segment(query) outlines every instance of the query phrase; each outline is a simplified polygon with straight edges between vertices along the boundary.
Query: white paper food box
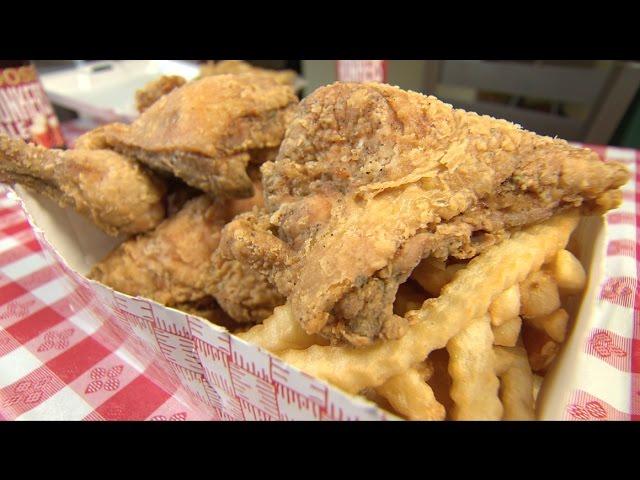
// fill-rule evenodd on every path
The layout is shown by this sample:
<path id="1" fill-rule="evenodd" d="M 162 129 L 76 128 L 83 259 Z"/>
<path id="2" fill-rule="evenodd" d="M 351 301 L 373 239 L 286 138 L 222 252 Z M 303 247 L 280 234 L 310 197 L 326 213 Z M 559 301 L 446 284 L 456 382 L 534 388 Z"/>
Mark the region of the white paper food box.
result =
<path id="1" fill-rule="evenodd" d="M 112 324 L 115 329 L 128 335 L 138 344 L 137 354 L 157 356 L 161 369 L 158 374 L 177 382 L 211 417 L 224 419 L 289 420 L 293 419 L 310 420 L 318 419 L 341 420 L 353 419 L 378 420 L 397 418 L 362 398 L 349 395 L 284 363 L 267 352 L 240 339 L 205 320 L 163 306 L 150 300 L 122 294 L 83 277 L 97 261 L 101 259 L 122 240 L 107 236 L 87 220 L 69 209 L 61 209 L 53 201 L 16 186 L 16 190 L 29 217 L 46 250 L 60 259 L 77 282 L 86 286 L 85 290 L 102 308 L 102 321 Z M 542 419 L 564 419 L 569 396 L 579 383 L 574 366 L 588 332 L 588 318 L 592 314 L 603 269 L 606 228 L 602 218 L 583 219 L 576 233 L 580 247 L 580 259 L 589 272 L 589 283 L 582 300 L 569 307 L 574 318 L 572 330 L 545 382 L 539 396 L 538 416 Z"/>

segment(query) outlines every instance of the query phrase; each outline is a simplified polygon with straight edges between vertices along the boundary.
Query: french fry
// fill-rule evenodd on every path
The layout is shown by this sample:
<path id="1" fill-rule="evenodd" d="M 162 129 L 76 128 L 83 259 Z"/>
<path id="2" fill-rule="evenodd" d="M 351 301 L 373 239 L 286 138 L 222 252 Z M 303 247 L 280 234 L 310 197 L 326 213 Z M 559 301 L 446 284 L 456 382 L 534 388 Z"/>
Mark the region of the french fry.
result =
<path id="1" fill-rule="evenodd" d="M 569 314 L 562 308 L 559 309 L 551 313 L 551 314 L 535 318 L 527 319 L 526 323 L 531 326 L 544 331 L 556 342 L 563 343 L 566 337 L 569 317 Z"/>
<path id="2" fill-rule="evenodd" d="M 565 249 L 562 249 L 550 265 L 550 270 L 556 281 L 563 293 L 573 294 L 578 293 L 583 290 L 586 284 L 586 273 L 581 263 L 572 253 Z"/>
<path id="3" fill-rule="evenodd" d="M 383 396 L 392 406 L 396 411 L 408 419 L 413 420 L 443 420 L 445 417 L 445 409 L 435 398 L 433 391 L 427 383 L 425 379 L 425 372 L 415 368 L 411 368 L 405 372 L 391 378 L 383 384 L 375 389 L 377 393 Z"/>
<path id="4" fill-rule="evenodd" d="M 541 375 L 534 374 L 533 377 L 533 390 L 534 404 L 536 403 L 538 398 L 541 387 L 544 380 L 544 377 L 540 376 Z"/>
<path id="5" fill-rule="evenodd" d="M 509 288 L 497 296 L 491 304 L 489 308 L 489 313 L 491 317 L 491 322 L 493 326 L 499 326 L 506 322 L 511 320 L 519 315 L 521 307 L 520 290 L 518 285 L 514 285 Z"/>
<path id="6" fill-rule="evenodd" d="M 516 316 L 510 320 L 501 324 L 500 326 L 492 327 L 494 339 L 493 343 L 500 346 L 513 347 L 516 345 L 521 331 L 522 321 L 520 317 Z"/>
<path id="7" fill-rule="evenodd" d="M 447 419 L 449 419 L 453 410 L 454 404 L 451 398 L 450 393 L 452 381 L 448 371 L 449 356 L 445 347 L 434 351 L 429 355 L 428 360 L 433 368 L 433 373 L 427 380 L 434 393 L 436 400 L 443 405 L 447 414 Z"/>
<path id="8" fill-rule="evenodd" d="M 495 362 L 493 348 L 493 338 L 489 315 L 485 316 L 472 323 L 451 339 L 446 346 L 450 357 L 448 370 L 452 380 L 451 397 L 455 404 L 451 417 L 456 420 L 499 420 L 502 416 L 503 408 L 498 396 L 499 382 L 494 370 Z"/>
<path id="9" fill-rule="evenodd" d="M 549 314 L 561 307 L 558 286 L 553 277 L 546 271 L 541 270 L 532 273 L 520 284 L 521 304 L 521 315 L 526 318 L 531 318 L 540 317 Z"/>
<path id="10" fill-rule="evenodd" d="M 441 289 L 448 281 L 445 262 L 430 258 L 426 258 L 420 262 L 412 272 L 411 277 L 413 279 L 429 294 L 435 296 L 439 295 Z"/>
<path id="11" fill-rule="evenodd" d="M 496 363 L 496 373 L 500 378 L 500 396 L 504 410 L 503 420 L 531 420 L 535 419 L 534 408 L 534 396 L 533 375 L 527 359 L 527 353 L 523 347 L 498 347 L 494 347 Z"/>
<path id="12" fill-rule="evenodd" d="M 287 350 L 279 354 L 283 360 L 318 378 L 325 380 L 351 393 L 356 393 L 367 387 L 377 387 L 388 379 L 405 371 L 412 365 L 427 357 L 432 350 L 445 347 L 447 342 L 475 319 L 485 314 L 495 297 L 511 286 L 524 280 L 531 272 L 539 270 L 544 263 L 550 261 L 557 252 L 564 247 L 579 218 L 577 211 L 569 211 L 516 233 L 511 238 L 493 246 L 474 259 L 455 276 L 454 280 L 445 286 L 439 298 L 427 300 L 421 310 L 409 312 L 407 316 L 411 324 L 407 333 L 400 339 L 381 342 L 371 346 L 359 348 L 314 345 L 304 350 Z M 473 301 L 469 301 L 470 291 L 474 296 Z"/>
<path id="13" fill-rule="evenodd" d="M 465 267 L 465 264 L 453 264 L 446 266 L 444 262 L 431 258 L 427 258 L 420 262 L 412 273 L 411 277 L 429 294 L 435 296 L 439 295 L 443 287 L 452 280 L 453 276 L 460 270 Z"/>
<path id="14" fill-rule="evenodd" d="M 553 361 L 559 350 L 559 344 L 556 342 L 543 330 L 526 326 L 523 330 L 523 342 L 527 352 L 530 365 L 532 370 L 537 373 L 544 373 Z"/>
<path id="15" fill-rule="evenodd" d="M 389 403 L 387 399 L 381 395 L 373 388 L 368 388 L 358 393 L 368 400 L 376 404 L 380 408 L 396 415 L 393 406 Z"/>
<path id="16" fill-rule="evenodd" d="M 257 325 L 243 333 L 238 333 L 237 336 L 247 341 L 274 353 L 289 349 L 303 349 L 315 344 L 326 345 L 327 341 L 320 336 L 307 334 L 298 323 L 293 320 L 289 304 L 286 304 L 275 308 L 273 314 L 264 320 L 263 324 Z"/>

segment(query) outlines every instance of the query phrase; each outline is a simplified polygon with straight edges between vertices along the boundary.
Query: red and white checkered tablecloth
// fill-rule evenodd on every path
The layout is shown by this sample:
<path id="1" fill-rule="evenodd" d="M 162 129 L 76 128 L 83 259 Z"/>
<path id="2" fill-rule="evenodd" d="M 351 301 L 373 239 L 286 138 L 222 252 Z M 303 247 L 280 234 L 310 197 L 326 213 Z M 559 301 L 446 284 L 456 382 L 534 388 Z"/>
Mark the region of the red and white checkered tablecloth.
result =
<path id="1" fill-rule="evenodd" d="M 109 315 L 104 306 L 118 297 L 105 297 L 80 280 L 48 249 L 40 232 L 32 229 L 13 191 L 0 185 L 0 419 L 141 420 L 199 420 L 229 418 L 386 418 L 375 412 L 352 406 L 346 399 L 314 380 L 279 368 L 276 360 L 249 350 L 232 340 L 232 351 L 215 345 L 216 340 L 187 319 L 154 317 L 155 326 L 132 313 L 131 305 L 114 310 L 121 315 L 123 328 L 103 320 Z M 579 359 L 575 363 L 577 383 L 566 402 L 564 418 L 571 420 L 604 419 L 640 420 L 640 290 L 637 283 L 640 276 L 640 194 L 638 190 L 640 151 L 594 146 L 603 159 L 626 162 L 634 177 L 624 188 L 624 205 L 606 216 L 607 226 L 605 273 L 598 288 L 599 295 Z M 175 373 L 167 372 L 167 358 Z M 230 337 L 217 336 L 227 344 Z M 188 343 L 181 351 L 179 342 Z M 177 342 L 172 351 L 168 343 Z M 294 382 L 298 391 L 289 388 Z M 185 328 L 188 334 L 175 330 Z"/>
<path id="2" fill-rule="evenodd" d="M 0 184 L 0 419 L 77 420 L 83 419 L 100 420 L 203 420 L 211 418 L 187 398 L 181 398 L 176 385 L 149 356 L 135 354 L 136 345 L 130 339 L 103 321 L 104 316 L 93 296 L 87 294 L 82 285 L 77 284 L 62 265 L 44 249 L 37 235 L 28 223 L 24 212 L 8 189 Z"/>

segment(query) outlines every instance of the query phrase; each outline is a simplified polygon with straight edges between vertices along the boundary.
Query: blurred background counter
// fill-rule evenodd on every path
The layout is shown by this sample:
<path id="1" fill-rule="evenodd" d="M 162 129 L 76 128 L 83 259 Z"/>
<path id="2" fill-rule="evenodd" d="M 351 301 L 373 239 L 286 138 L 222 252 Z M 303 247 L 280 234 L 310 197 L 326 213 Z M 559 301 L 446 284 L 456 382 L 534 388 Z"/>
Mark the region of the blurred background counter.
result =
<path id="1" fill-rule="evenodd" d="M 521 61 L 455 60 L 384 60 L 386 82 L 403 88 L 433 95 L 457 107 L 510 120 L 538 133 L 584 143 L 621 146 L 640 148 L 640 63 L 636 61 L 553 61 L 543 60 Z M 304 96 L 321 86 L 338 80 L 337 60 L 247 60 L 253 65 L 277 70 L 288 69 L 297 71 L 306 82 L 300 96 Z M 64 61 L 36 60 L 36 65 L 41 75 L 83 65 L 84 61 Z M 78 117 L 74 112 L 58 107 L 57 111 L 62 123 Z"/>

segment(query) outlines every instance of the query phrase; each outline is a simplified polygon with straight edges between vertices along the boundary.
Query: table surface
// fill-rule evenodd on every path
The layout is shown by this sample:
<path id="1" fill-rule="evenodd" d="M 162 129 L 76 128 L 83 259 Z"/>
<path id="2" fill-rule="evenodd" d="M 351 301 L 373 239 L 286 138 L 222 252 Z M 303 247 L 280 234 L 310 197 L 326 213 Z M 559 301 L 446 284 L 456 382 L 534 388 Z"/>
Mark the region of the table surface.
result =
<path id="1" fill-rule="evenodd" d="M 158 382 L 156 375 L 149 372 L 158 366 L 144 364 L 123 342 L 104 331 L 99 320 L 83 314 L 87 309 L 82 294 L 66 281 L 64 269 L 46 254 L 12 192 L 0 185 L 0 419 L 144 419 L 163 420 L 206 419 L 211 417 L 202 413 L 194 403 L 179 397 L 170 382 Z M 636 187 L 640 178 L 638 171 L 640 151 L 600 146 L 589 146 L 604 158 L 626 162 L 636 176 L 625 191 L 623 209 L 608 216 L 608 226 L 620 225 L 620 238 L 610 238 L 606 257 L 620 266 L 619 276 L 606 279 L 601 296 L 603 301 L 623 305 L 619 320 L 629 323 L 621 330 L 604 323 L 593 331 L 602 346 L 603 331 L 608 349 L 585 347 L 585 355 L 592 355 L 600 361 L 607 374 L 620 377 L 626 391 L 611 394 L 598 387 L 576 389 L 566 413 L 566 419 L 640 419 L 640 305 L 638 283 L 638 224 Z M 623 279 L 620 294 L 625 296 L 625 285 L 631 289 L 633 301 L 627 306 L 611 293 L 611 282 Z"/>

